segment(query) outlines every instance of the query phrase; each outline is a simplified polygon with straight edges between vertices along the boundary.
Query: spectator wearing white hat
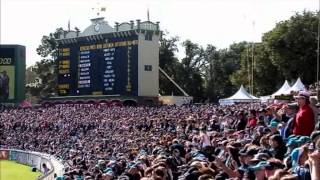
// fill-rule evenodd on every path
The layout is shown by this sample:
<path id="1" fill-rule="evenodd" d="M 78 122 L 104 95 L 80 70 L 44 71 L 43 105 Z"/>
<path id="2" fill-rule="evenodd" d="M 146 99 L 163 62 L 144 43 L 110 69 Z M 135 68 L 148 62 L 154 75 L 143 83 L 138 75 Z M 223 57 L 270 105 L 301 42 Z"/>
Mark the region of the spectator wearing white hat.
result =
<path id="1" fill-rule="evenodd" d="M 295 135 L 310 136 L 314 129 L 315 125 L 314 118 L 314 114 L 310 106 L 309 107 L 310 102 L 309 99 L 310 95 L 309 93 L 305 91 L 300 91 L 302 92 L 299 92 L 298 96 L 295 96 L 299 106 L 299 110 L 295 117 L 294 124 L 293 134 Z"/>

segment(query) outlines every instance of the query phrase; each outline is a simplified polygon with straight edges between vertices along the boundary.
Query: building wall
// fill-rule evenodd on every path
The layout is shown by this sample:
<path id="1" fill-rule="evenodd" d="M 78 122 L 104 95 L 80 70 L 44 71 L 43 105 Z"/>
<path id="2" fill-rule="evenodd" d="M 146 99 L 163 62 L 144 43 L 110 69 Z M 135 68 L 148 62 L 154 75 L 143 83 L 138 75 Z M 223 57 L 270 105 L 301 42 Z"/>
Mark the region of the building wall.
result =
<path id="1" fill-rule="evenodd" d="M 159 40 L 159 36 L 154 34 L 152 38 L 152 41 L 146 40 L 145 41 L 145 37 L 144 33 L 139 35 L 138 57 L 138 95 L 141 96 L 158 96 L 159 92 L 159 68 L 158 70 L 159 64 L 159 46 L 160 48 Z M 145 65 L 151 65 L 152 67 L 152 71 L 145 71 Z"/>

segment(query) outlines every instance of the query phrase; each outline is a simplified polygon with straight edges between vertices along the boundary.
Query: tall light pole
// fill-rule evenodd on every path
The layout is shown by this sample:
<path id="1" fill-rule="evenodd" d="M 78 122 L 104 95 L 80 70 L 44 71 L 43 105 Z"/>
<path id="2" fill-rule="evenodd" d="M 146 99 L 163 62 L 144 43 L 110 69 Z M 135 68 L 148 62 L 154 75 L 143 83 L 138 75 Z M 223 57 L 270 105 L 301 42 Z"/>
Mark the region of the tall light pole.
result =
<path id="1" fill-rule="evenodd" d="M 254 92 L 254 63 L 255 65 L 254 60 L 254 42 L 252 42 L 252 63 L 251 68 L 252 66 L 251 79 L 251 93 L 253 96 Z"/>
<path id="2" fill-rule="evenodd" d="M 250 74 L 251 71 L 250 64 L 249 49 L 249 45 L 251 44 L 248 43 L 246 48 L 247 50 L 247 57 L 246 55 L 247 61 L 247 66 L 248 70 L 247 68 L 248 72 L 248 87 L 250 93 L 251 91 L 251 72 Z"/>
<path id="3" fill-rule="evenodd" d="M 316 82 L 317 87 L 316 89 L 317 93 L 317 97 L 318 103 L 320 98 L 319 97 L 319 61 L 320 45 L 320 0 L 319 1 L 318 17 L 318 26 L 317 41 L 317 76 L 316 80 L 317 78 L 317 84 Z"/>

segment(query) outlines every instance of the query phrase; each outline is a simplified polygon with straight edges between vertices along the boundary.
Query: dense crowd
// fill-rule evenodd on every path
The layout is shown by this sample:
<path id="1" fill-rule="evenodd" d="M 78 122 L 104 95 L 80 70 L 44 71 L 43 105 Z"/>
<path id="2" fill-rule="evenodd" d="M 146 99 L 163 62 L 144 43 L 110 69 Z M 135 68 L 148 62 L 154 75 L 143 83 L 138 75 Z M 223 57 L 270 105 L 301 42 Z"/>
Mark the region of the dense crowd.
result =
<path id="1" fill-rule="evenodd" d="M 309 100 L 309 95 L 305 92 L 301 92 L 296 98 L 296 102 L 270 105 L 258 104 L 241 104 L 223 107 L 215 105 L 202 105 L 147 107 L 108 107 L 104 105 L 77 104 L 71 105 L 57 105 L 50 107 L 42 107 L 27 109 L 10 109 L 0 113 L 0 144 L 2 148 L 12 148 L 44 152 L 54 155 L 63 160 L 67 168 L 63 177 L 57 177 L 57 179 L 79 179 L 92 180 L 127 179 L 131 180 L 145 179 L 165 180 L 178 179 L 194 180 L 221 179 L 255 179 L 262 180 L 266 179 L 277 180 L 299 179 L 304 180 L 320 180 L 320 131 L 317 118 L 318 110 Z"/>

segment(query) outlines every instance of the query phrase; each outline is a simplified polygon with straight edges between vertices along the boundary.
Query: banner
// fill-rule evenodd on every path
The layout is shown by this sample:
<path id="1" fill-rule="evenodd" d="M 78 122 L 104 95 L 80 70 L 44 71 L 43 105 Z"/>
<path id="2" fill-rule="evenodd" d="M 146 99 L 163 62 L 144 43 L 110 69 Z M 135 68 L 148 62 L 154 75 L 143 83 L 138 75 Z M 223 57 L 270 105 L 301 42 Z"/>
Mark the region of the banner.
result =
<path id="1" fill-rule="evenodd" d="M 278 100 L 286 100 L 290 101 L 294 100 L 294 99 L 293 95 L 281 95 L 279 96 L 275 96 L 275 99 Z"/>

